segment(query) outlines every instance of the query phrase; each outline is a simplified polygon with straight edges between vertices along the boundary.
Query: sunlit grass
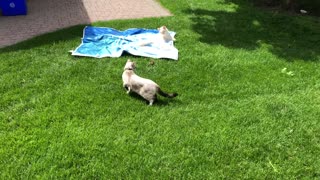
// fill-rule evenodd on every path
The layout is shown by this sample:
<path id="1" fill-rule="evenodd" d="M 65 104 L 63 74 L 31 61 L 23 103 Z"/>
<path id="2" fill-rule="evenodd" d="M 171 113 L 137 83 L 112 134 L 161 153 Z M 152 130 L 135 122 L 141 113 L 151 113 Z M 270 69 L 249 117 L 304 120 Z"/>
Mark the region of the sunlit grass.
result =
<path id="1" fill-rule="evenodd" d="M 68 52 L 79 45 L 84 25 L 70 28 L 55 32 L 0 50 L 0 172 L 2 179 L 70 179 L 169 179 L 173 178 L 194 179 L 282 179 L 319 178 L 320 174 L 319 146 L 320 110 L 319 26 L 316 20 L 312 18 L 286 15 L 257 10 L 245 3 L 234 2 L 197 0 L 180 1 L 160 0 L 173 13 L 173 17 L 98 22 L 91 25 L 110 27 L 121 30 L 134 27 L 155 28 L 164 25 L 177 33 L 175 45 L 179 51 L 179 61 L 153 59 L 126 55 L 120 58 L 106 58 L 100 59 L 72 57 Z M 121 76 L 125 62 L 129 58 L 137 62 L 137 74 L 155 81 L 165 90 L 180 93 L 176 99 L 166 99 L 161 97 L 159 102 L 150 108 L 143 99 L 136 96 L 128 96 L 122 86 Z M 285 73 L 283 68 L 294 73 L 292 75 Z M 154 60 L 155 64 L 150 66 L 150 60 Z"/>

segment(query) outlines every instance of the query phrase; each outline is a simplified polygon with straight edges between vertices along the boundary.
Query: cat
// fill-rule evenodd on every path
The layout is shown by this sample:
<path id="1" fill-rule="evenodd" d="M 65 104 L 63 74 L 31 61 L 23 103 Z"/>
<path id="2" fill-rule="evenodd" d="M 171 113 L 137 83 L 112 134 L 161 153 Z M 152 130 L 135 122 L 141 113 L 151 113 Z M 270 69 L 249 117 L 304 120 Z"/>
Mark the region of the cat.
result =
<path id="1" fill-rule="evenodd" d="M 166 26 L 162 26 L 158 28 L 157 28 L 159 32 L 152 40 L 142 42 L 141 41 L 139 45 L 142 46 L 146 46 L 152 44 L 160 44 L 162 48 L 163 47 L 164 47 L 166 43 L 173 41 L 177 40 L 176 39 L 170 35 L 169 31 Z"/>
<path id="2" fill-rule="evenodd" d="M 165 42 L 173 41 L 177 40 L 175 38 L 170 35 L 169 31 L 166 26 L 160 26 L 162 27 L 158 28 L 158 30 L 160 34 Z"/>
<path id="3" fill-rule="evenodd" d="M 158 94 L 165 97 L 172 98 L 176 97 L 179 94 L 175 93 L 167 93 L 161 90 L 159 86 L 159 85 L 152 81 L 153 80 L 143 78 L 135 74 L 134 69 L 135 71 L 135 63 L 128 59 L 124 67 L 124 71 L 122 75 L 123 85 L 123 87 L 127 90 L 127 94 L 128 94 L 132 91 L 138 94 L 148 101 L 150 106 L 157 100 L 157 94 Z"/>

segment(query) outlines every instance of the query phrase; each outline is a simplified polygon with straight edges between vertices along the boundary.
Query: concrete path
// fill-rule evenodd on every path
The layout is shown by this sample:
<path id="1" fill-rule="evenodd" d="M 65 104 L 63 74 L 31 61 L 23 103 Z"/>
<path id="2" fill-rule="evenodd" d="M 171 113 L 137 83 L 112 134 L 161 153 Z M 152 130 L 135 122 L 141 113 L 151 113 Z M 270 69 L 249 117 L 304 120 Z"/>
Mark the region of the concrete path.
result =
<path id="1" fill-rule="evenodd" d="M 28 12 L 27 16 L 0 16 L 0 48 L 28 39 L 35 36 L 67 27 L 80 24 L 88 24 L 97 21 L 104 21 L 116 19 L 130 19 L 150 17 L 170 16 L 170 12 L 162 7 L 156 0 L 27 0 Z"/>

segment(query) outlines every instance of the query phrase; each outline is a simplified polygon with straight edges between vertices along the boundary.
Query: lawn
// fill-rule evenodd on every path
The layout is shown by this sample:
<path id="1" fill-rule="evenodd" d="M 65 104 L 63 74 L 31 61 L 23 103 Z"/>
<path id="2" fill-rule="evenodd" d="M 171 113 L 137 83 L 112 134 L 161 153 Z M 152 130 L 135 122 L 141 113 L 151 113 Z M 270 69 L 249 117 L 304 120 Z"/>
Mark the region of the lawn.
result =
<path id="1" fill-rule="evenodd" d="M 255 8 L 244 1 L 228 0 L 161 0 L 162 4 L 175 15 L 171 17 L 111 21 L 94 23 L 91 25 L 110 27 L 122 30 L 133 27 L 155 28 L 164 25 L 177 33 L 175 45 L 179 51 L 179 61 L 162 60 L 126 55 L 120 58 L 108 58 L 98 59 L 73 57 L 67 52 L 79 45 L 84 25 L 69 28 L 37 37 L 10 47 L 0 49 L 0 179 L 181 179 L 320 179 L 320 31 L 319 18 L 274 12 Z M 174 99 L 160 98 L 159 102 L 150 107 L 145 101 L 137 96 L 128 96 L 122 86 L 121 76 L 125 62 L 129 58 L 137 63 L 136 73 L 156 81 L 164 90 L 178 92 L 179 96 Z"/>

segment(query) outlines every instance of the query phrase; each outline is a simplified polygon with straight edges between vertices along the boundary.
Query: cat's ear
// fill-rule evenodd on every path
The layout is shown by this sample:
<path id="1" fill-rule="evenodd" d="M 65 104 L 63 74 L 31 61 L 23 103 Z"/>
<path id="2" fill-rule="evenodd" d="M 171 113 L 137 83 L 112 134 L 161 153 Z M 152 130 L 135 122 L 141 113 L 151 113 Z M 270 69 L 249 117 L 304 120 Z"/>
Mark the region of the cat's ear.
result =
<path id="1" fill-rule="evenodd" d="M 128 58 L 127 62 L 131 62 L 130 58 L 129 60 Z"/>

